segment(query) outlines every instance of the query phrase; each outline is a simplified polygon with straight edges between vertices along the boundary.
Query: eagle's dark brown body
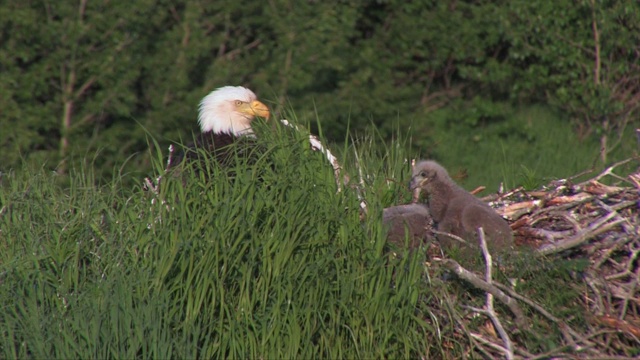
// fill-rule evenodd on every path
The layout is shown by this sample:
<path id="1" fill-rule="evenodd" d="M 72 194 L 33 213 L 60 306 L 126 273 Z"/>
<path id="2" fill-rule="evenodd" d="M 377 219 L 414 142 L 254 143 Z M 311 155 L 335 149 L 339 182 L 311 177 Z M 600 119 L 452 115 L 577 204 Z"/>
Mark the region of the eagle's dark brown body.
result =
<path id="1" fill-rule="evenodd" d="M 169 164 L 169 169 L 182 165 L 201 163 L 200 164 L 204 169 L 205 164 L 201 162 L 205 161 L 214 161 L 222 167 L 226 168 L 232 165 L 239 157 L 244 158 L 248 158 L 255 149 L 256 143 L 255 139 L 247 136 L 236 136 L 232 134 L 224 133 L 216 133 L 210 131 L 200 134 L 196 137 L 195 141 L 182 150 L 177 152 L 172 158 Z"/>
<path id="2" fill-rule="evenodd" d="M 199 107 L 198 122 L 202 133 L 195 138 L 193 143 L 172 154 L 168 165 L 169 169 L 187 166 L 195 166 L 195 170 L 211 169 L 210 165 L 216 164 L 223 168 L 232 167 L 238 159 L 246 158 L 252 155 L 256 149 L 256 142 L 252 132 L 251 123 L 256 116 L 268 119 L 270 114 L 268 107 L 258 100 L 255 94 L 250 90 L 241 86 L 224 86 L 213 91 L 203 98 Z"/>

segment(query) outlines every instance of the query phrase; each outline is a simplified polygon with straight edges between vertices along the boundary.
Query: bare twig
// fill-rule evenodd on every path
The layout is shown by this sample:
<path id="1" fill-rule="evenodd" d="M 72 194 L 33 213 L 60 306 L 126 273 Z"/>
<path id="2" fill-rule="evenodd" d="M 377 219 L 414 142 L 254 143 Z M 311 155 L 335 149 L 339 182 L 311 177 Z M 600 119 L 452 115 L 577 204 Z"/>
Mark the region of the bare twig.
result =
<path id="1" fill-rule="evenodd" d="M 432 229 L 431 231 L 435 234 L 445 236 L 449 238 L 459 242 L 463 244 L 467 244 L 467 241 L 458 236 L 457 236 L 453 234 Z"/>
<path id="2" fill-rule="evenodd" d="M 629 285 L 629 288 L 625 297 L 624 296 L 622 307 L 620 311 L 619 319 L 622 320 L 624 319 L 627 313 L 629 302 L 631 298 L 636 298 L 635 293 L 639 283 L 640 283 L 640 266 L 636 271 L 635 275 L 636 275 Z M 640 338 L 640 331 L 634 336 Z M 637 256 L 637 251 L 635 255 Z"/>
<path id="3" fill-rule="evenodd" d="M 324 147 L 320 141 L 315 135 L 309 134 L 309 141 L 313 150 L 322 152 L 324 154 L 334 170 L 334 174 L 338 188 L 338 191 L 341 191 L 342 181 L 345 184 L 349 182 L 349 179 L 347 175 L 345 175 L 341 182 L 340 176 L 341 174 L 341 167 L 336 157 L 332 154 L 330 150 Z M 285 125 L 294 129 L 297 131 L 301 131 L 297 126 L 292 124 L 286 119 L 279 120 Z"/>
<path id="4" fill-rule="evenodd" d="M 413 189 L 412 198 L 412 203 L 416 203 L 419 202 L 421 193 L 421 188 L 419 187 L 415 187 L 417 188 Z M 413 159 L 411 161 L 411 166 L 412 174 L 415 167 L 416 161 L 417 160 Z"/>
<path id="5" fill-rule="evenodd" d="M 486 314 L 491 320 L 504 343 L 504 352 L 507 359 L 513 359 L 514 354 L 513 351 L 513 344 L 496 314 L 494 308 L 493 299 L 493 295 L 491 292 L 487 292 L 486 296 Z M 481 226 L 478 230 L 478 235 L 485 262 L 485 280 L 488 285 L 492 285 L 492 258 L 488 249 L 483 228 Z"/>
<path id="6" fill-rule="evenodd" d="M 152 191 L 153 197 L 151 200 L 151 206 L 155 205 L 158 201 L 161 205 L 165 205 L 166 210 L 171 210 L 171 207 L 166 200 L 162 196 L 160 193 L 160 186 L 164 175 L 168 172 L 171 165 L 172 158 L 174 151 L 174 146 L 170 144 L 169 149 L 169 153 L 166 166 L 162 174 L 158 175 L 155 181 L 147 177 L 144 179 L 143 186 L 143 191 Z M 158 217 L 154 222 L 161 222 L 161 217 Z M 149 224 L 146 226 L 149 228 L 153 225 Z"/>
<path id="7" fill-rule="evenodd" d="M 613 169 L 614 169 L 619 166 L 623 165 L 633 160 L 637 160 L 639 158 L 635 157 L 633 157 L 617 162 L 613 164 L 607 168 L 594 178 L 592 179 L 579 184 L 576 186 L 581 187 L 587 185 L 589 182 L 594 181 L 598 181 L 604 177 L 610 175 L 612 175 Z"/>
<path id="8" fill-rule="evenodd" d="M 598 270 L 613 254 L 621 249 L 629 242 L 633 240 L 631 237 L 622 237 L 616 241 L 613 245 L 609 246 L 607 250 L 603 252 L 598 260 L 594 262 L 593 269 Z"/>
<path id="9" fill-rule="evenodd" d="M 565 238 L 571 235 L 571 230 L 563 231 L 555 231 L 539 228 L 535 228 L 527 227 L 527 228 L 520 230 L 520 234 L 527 236 L 546 239 L 546 241 L 553 242 L 559 239 Z"/>
<path id="10" fill-rule="evenodd" d="M 597 198 L 596 202 L 599 206 L 606 210 L 611 214 L 614 214 L 614 218 L 617 220 L 622 220 L 621 224 L 627 234 L 632 236 L 634 231 L 633 227 L 628 219 L 623 218 L 617 211 L 617 210 L 625 208 L 625 207 L 634 205 L 637 203 L 634 201 L 628 201 L 624 203 L 622 207 L 619 207 L 619 203 L 618 206 L 611 207 L 606 204 Z"/>
<path id="11" fill-rule="evenodd" d="M 505 354 L 507 359 L 513 359 L 513 355 L 512 353 L 510 357 L 508 354 L 509 354 L 509 350 L 490 341 L 484 338 L 482 335 L 470 332 L 469 335 L 474 338 L 474 339 L 479 341 L 485 345 L 504 354 Z"/>
<path id="12" fill-rule="evenodd" d="M 361 200 L 360 207 L 364 215 L 366 215 L 367 211 L 366 203 L 364 201 L 361 192 L 364 191 L 365 187 L 364 176 L 363 174 L 359 156 L 357 150 L 358 149 L 354 149 L 354 153 L 356 164 L 355 164 L 358 171 L 359 186 L 356 190 L 358 195 L 359 200 Z"/>
<path id="13" fill-rule="evenodd" d="M 321 152 L 324 154 L 331 165 L 334 171 L 334 175 L 338 189 L 338 192 L 340 192 L 343 184 L 345 185 L 349 183 L 350 180 L 348 174 L 341 175 L 342 168 L 339 163 L 337 158 L 333 155 L 329 149 L 325 147 L 315 135 L 309 134 L 309 141 L 313 150 Z M 290 127 L 299 132 L 301 131 L 297 125 L 291 124 L 287 119 L 281 119 L 280 122 L 286 126 Z M 360 206 L 362 211 L 366 213 L 367 209 L 366 203 L 358 191 L 358 197 L 360 201 Z M 360 185 L 364 188 L 363 184 Z M 362 176 L 361 179 L 362 182 Z"/>
<path id="14" fill-rule="evenodd" d="M 515 316 L 515 320 L 517 325 L 522 328 L 526 327 L 526 320 L 521 310 L 516 301 L 504 293 L 493 284 L 489 284 L 470 271 L 464 268 L 454 260 L 448 259 L 443 261 L 443 266 L 456 274 L 462 279 L 468 282 L 477 288 L 489 293 L 493 294 L 496 298 L 507 306 Z"/>
<path id="15" fill-rule="evenodd" d="M 640 339 L 640 327 L 633 325 L 626 321 L 619 319 L 606 315 L 596 316 L 595 320 L 604 325 L 632 336 L 636 338 L 636 339 Z"/>
<path id="16" fill-rule="evenodd" d="M 556 244 L 548 244 L 540 248 L 537 252 L 541 255 L 548 255 L 561 252 L 573 248 L 602 233 L 611 229 L 624 221 L 624 219 L 620 219 L 607 223 L 610 220 L 615 217 L 615 213 L 611 213 L 606 216 L 597 220 L 585 229 L 569 239 Z"/>
<path id="17" fill-rule="evenodd" d="M 532 212 L 532 210 L 539 208 L 542 204 L 542 200 L 531 200 L 517 203 L 510 204 L 497 211 L 499 214 L 508 219 L 513 220 L 517 219 L 524 215 Z"/>

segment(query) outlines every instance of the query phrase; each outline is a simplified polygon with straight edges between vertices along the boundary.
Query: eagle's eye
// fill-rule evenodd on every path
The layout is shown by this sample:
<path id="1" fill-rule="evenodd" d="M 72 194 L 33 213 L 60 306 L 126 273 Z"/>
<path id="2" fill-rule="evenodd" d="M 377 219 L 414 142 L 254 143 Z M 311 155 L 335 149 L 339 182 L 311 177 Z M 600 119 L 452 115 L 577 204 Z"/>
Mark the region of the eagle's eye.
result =
<path id="1" fill-rule="evenodd" d="M 235 105 L 238 106 L 242 105 L 244 103 L 240 100 L 235 100 Z"/>

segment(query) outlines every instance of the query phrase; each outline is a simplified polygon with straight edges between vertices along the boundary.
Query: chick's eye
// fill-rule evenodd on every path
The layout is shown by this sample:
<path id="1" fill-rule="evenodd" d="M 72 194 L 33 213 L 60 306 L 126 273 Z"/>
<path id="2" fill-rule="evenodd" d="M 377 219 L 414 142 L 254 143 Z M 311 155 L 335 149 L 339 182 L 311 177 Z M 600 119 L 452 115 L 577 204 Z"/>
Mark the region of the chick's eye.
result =
<path id="1" fill-rule="evenodd" d="M 427 173 L 424 171 L 423 170 L 420 174 L 421 177 L 427 177 Z"/>

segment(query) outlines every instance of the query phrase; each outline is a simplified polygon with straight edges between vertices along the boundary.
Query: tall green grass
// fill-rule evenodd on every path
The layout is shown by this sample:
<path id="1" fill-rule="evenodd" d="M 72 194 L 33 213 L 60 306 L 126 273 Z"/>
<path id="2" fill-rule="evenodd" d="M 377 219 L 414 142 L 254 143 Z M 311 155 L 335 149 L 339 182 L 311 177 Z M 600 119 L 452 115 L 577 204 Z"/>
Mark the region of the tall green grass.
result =
<path id="1" fill-rule="evenodd" d="M 66 189 L 56 185 L 56 174 L 30 169 L 4 175 L 1 191 L 0 312 L 0 356 L 6 358 L 347 358 L 442 356 L 442 343 L 447 334 L 424 303 L 433 296 L 423 265 L 424 256 L 418 253 L 393 256 L 385 251 L 383 230 L 378 219 L 361 223 L 358 194 L 351 187 L 338 192 L 331 168 L 321 154 L 310 151 L 305 138 L 276 132 L 264 144 L 264 151 L 253 164 L 240 160 L 232 173 L 215 166 L 164 177 L 158 197 L 139 188 L 123 188 L 118 177 L 105 186 L 95 186 L 88 168 L 71 173 Z M 157 157 L 159 169 L 165 161 Z"/>

